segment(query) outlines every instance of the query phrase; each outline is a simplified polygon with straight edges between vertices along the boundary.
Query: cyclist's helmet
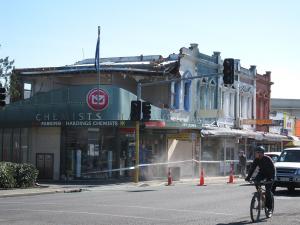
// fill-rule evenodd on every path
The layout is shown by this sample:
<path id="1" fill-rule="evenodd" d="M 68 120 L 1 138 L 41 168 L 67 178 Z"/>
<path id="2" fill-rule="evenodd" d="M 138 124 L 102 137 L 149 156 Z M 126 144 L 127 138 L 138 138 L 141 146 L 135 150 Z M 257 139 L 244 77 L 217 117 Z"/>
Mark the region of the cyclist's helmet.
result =
<path id="1" fill-rule="evenodd" d="M 255 150 L 255 152 L 264 153 L 265 152 L 265 148 L 262 146 L 257 146 Z"/>

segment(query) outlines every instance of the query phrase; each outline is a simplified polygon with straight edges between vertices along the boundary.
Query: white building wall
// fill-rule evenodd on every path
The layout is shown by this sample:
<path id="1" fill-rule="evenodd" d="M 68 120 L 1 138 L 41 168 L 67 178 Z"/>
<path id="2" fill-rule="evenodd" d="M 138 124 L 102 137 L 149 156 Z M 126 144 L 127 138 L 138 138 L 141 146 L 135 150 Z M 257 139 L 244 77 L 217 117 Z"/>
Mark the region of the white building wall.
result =
<path id="1" fill-rule="evenodd" d="M 196 57 L 199 52 L 198 45 L 196 44 L 191 44 L 191 48 L 183 48 L 181 49 L 181 53 L 185 55 L 180 59 L 180 63 L 179 72 L 182 78 L 189 73 L 192 77 L 197 76 L 197 74 L 195 70 L 196 68 Z M 190 92 L 190 112 L 193 113 L 196 109 L 197 111 L 197 79 L 193 79 L 191 83 Z M 179 109 L 183 110 L 184 108 L 184 83 L 187 81 L 181 81 L 180 103 L 179 102 L 180 106 Z"/>
<path id="2" fill-rule="evenodd" d="M 193 152 L 195 144 L 191 141 L 187 141 L 172 139 L 168 139 L 168 162 L 176 162 L 180 161 L 182 163 L 178 163 L 170 164 L 170 166 L 180 167 L 181 173 L 181 177 L 184 177 L 193 175 L 193 170 L 192 170 L 194 163 L 193 165 L 192 159 L 195 159 Z"/>
<path id="3" fill-rule="evenodd" d="M 31 139 L 32 149 L 31 156 L 32 164 L 36 165 L 36 154 L 39 153 L 53 153 L 54 155 L 54 167 L 53 176 L 54 180 L 59 180 L 60 168 L 60 150 L 61 134 L 61 130 L 59 127 L 47 128 L 38 127 L 36 128 L 32 128 L 32 137 L 31 135 L 32 141 Z"/>

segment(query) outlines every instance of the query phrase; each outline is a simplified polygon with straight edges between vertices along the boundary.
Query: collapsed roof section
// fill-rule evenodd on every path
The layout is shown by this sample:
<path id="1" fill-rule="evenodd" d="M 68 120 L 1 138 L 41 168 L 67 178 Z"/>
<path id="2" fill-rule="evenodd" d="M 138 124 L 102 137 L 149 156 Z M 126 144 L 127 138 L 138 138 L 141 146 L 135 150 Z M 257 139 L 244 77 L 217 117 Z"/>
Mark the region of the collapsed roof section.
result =
<path id="1" fill-rule="evenodd" d="M 164 58 L 160 55 L 137 56 L 127 57 L 100 58 L 100 72 L 108 73 L 115 72 L 125 73 L 139 75 L 143 75 L 162 76 L 172 74 L 177 74 L 179 69 L 179 57 L 177 54 L 173 54 L 168 57 Z M 58 67 L 46 67 L 34 68 L 16 69 L 13 71 L 21 76 L 35 76 L 52 75 L 84 73 L 94 73 L 96 72 L 94 59 L 86 59 L 75 63 L 76 64 L 64 66 Z"/>

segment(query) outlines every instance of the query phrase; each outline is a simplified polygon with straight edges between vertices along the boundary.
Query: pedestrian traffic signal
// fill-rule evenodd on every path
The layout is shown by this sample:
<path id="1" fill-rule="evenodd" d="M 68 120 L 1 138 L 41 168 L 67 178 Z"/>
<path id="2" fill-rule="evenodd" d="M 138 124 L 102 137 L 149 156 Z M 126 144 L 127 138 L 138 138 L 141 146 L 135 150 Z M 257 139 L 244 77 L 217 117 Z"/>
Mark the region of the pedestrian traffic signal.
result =
<path id="1" fill-rule="evenodd" d="M 150 102 L 144 102 L 143 101 L 142 106 L 143 120 L 145 121 L 149 121 L 151 118 L 151 106 Z"/>
<path id="2" fill-rule="evenodd" d="M 234 82 L 234 59 L 232 58 L 226 58 L 223 63 L 223 80 L 224 84 L 233 84 Z"/>
<path id="3" fill-rule="evenodd" d="M 130 120 L 133 121 L 140 121 L 141 117 L 141 101 L 137 100 L 139 101 L 131 101 L 131 107 Z"/>
<path id="4" fill-rule="evenodd" d="M 6 89 L 4 88 L 0 88 L 0 107 L 4 107 L 6 104 L 5 100 L 6 98 Z"/>

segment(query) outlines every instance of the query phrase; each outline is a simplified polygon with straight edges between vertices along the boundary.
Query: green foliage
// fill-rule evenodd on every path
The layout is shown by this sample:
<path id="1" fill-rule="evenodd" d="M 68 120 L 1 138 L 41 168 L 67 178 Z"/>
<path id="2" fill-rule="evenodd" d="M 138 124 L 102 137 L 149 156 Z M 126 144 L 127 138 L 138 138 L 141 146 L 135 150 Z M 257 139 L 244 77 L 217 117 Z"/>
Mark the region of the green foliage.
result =
<path id="1" fill-rule="evenodd" d="M 34 185 L 37 177 L 38 175 L 38 171 L 33 165 L 29 164 L 17 164 L 16 170 L 16 174 L 17 186 L 20 187 L 30 187 Z"/>
<path id="2" fill-rule="evenodd" d="M 21 96 L 20 90 L 22 89 L 21 84 L 17 75 L 13 72 L 12 73 L 10 77 L 10 82 L 9 91 L 12 103 L 13 102 L 19 100 Z"/>
<path id="3" fill-rule="evenodd" d="M 15 60 L 10 60 L 9 57 L 4 57 L 6 58 L 0 58 L 0 83 L 3 83 L 2 87 L 3 86 L 9 90 L 9 93 L 12 99 L 18 99 L 20 96 L 20 83 L 17 77 L 13 72 L 14 70 L 14 65 L 13 67 L 14 61 Z M 1 48 L 1 44 L 0 46 Z"/>
<path id="4" fill-rule="evenodd" d="M 4 163 L 0 163 L 0 188 L 12 188 L 16 187 L 15 172 L 15 164 L 13 163 L 6 162 Z"/>
<path id="5" fill-rule="evenodd" d="M 29 164 L 19 164 L 7 162 L 0 162 L 0 188 L 7 188 L 26 187 L 30 187 L 34 186 L 35 183 L 38 175 L 38 171 L 33 165 Z"/>
<path id="6" fill-rule="evenodd" d="M 13 68 L 13 64 L 14 62 L 13 60 L 11 61 L 10 62 L 9 57 L 4 57 L 6 58 L 0 58 L 0 78 L 3 78 L 5 81 L 5 86 L 9 85 L 8 84 L 9 77 L 11 76 Z"/>

